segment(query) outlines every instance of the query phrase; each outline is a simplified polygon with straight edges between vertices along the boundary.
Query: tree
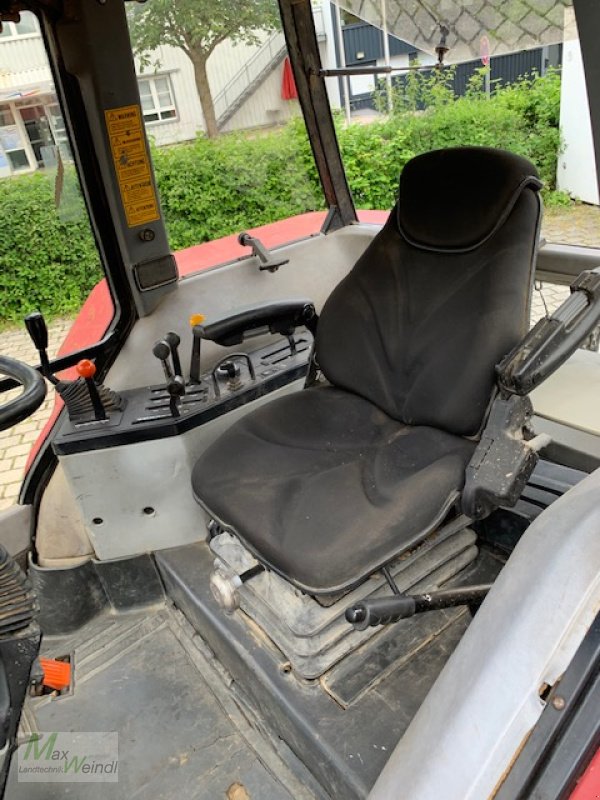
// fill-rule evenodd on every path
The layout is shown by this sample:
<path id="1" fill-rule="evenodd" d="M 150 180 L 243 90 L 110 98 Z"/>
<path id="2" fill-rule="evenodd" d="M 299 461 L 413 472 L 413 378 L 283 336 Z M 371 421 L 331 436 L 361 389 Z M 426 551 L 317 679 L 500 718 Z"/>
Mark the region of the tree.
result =
<path id="1" fill-rule="evenodd" d="M 150 52 L 161 45 L 170 45 L 182 49 L 193 65 L 197 90 L 205 121 L 206 133 L 211 138 L 219 135 L 213 101 L 207 74 L 207 61 L 217 46 L 227 39 L 248 44 L 259 43 L 258 32 L 278 28 L 279 22 L 276 0 L 149 0 L 142 4 L 136 4 L 130 13 L 130 29 L 134 51 L 146 64 L 150 63 Z"/>

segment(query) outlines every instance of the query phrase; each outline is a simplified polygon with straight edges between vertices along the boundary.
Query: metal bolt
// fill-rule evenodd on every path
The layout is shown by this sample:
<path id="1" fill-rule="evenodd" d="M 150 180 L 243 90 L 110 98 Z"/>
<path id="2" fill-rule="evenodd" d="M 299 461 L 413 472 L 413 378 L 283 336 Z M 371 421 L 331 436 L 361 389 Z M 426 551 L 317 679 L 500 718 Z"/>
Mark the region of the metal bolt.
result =
<path id="1" fill-rule="evenodd" d="M 138 234 L 140 239 L 144 242 L 149 242 L 153 241 L 155 237 L 155 233 L 152 229 L 148 228 L 144 228 Z"/>
<path id="2" fill-rule="evenodd" d="M 555 710 L 560 711 L 564 709 L 566 705 L 566 701 L 562 696 L 556 695 L 552 700 L 552 705 Z"/>

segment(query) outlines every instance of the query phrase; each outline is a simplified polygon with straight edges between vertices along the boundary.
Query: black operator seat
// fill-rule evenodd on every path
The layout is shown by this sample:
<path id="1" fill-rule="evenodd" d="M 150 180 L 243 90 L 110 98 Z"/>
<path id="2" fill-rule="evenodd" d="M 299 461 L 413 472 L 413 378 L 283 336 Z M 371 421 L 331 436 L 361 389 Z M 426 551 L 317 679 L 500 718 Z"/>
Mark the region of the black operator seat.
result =
<path id="1" fill-rule="evenodd" d="M 316 386 L 272 401 L 238 421 L 207 449 L 193 469 L 192 484 L 197 501 L 221 524 L 238 535 L 259 561 L 311 594 L 331 593 L 351 586 L 425 538 L 459 505 L 466 471 L 495 391 L 495 366 L 527 332 L 541 214 L 537 170 L 527 160 L 507 152 L 483 148 L 456 148 L 423 154 L 408 162 L 401 175 L 398 201 L 383 229 L 326 301 L 317 328 L 316 359 L 330 386 Z"/>

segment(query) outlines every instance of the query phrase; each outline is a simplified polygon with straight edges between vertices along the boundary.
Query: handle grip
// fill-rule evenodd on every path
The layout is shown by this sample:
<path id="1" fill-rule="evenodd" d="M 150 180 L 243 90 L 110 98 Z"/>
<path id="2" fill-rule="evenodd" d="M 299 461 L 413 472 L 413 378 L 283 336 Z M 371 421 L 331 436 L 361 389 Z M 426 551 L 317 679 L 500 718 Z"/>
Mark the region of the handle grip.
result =
<path id="1" fill-rule="evenodd" d="M 43 315 L 39 312 L 33 312 L 26 316 L 24 321 L 27 330 L 34 345 L 38 351 L 45 351 L 48 346 L 48 332 L 46 323 Z"/>
<path id="2" fill-rule="evenodd" d="M 305 299 L 273 301 L 260 306 L 241 309 L 235 312 L 229 317 L 204 326 L 202 333 L 202 338 L 212 341 L 222 346 L 230 346 L 242 343 L 247 337 L 262 331 L 289 336 L 297 327 L 305 326 L 314 334 L 316 330 L 317 316 L 314 305 L 310 300 Z"/>
<path id="3" fill-rule="evenodd" d="M 361 631 L 374 626 L 393 623 L 401 619 L 413 616 L 416 609 L 416 603 L 413 597 L 405 595 L 393 595 L 388 597 L 372 598 L 354 605 L 347 609 L 345 615 L 347 621 L 353 625 L 355 629 Z"/>

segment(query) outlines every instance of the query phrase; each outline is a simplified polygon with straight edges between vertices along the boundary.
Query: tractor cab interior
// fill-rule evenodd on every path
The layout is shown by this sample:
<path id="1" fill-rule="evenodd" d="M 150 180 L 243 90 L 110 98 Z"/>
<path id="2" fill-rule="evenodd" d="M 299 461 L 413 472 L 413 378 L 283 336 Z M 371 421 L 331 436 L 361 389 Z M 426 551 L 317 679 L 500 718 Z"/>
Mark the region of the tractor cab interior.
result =
<path id="1" fill-rule="evenodd" d="M 26 475 L 19 506 L 0 516 L 0 534 L 11 591 L 21 604 L 0 630 L 0 661 L 7 676 L 3 776 L 9 798 L 43 798 L 48 786 L 19 778 L 24 741 L 41 731 L 116 731 L 119 735 L 119 782 L 78 784 L 84 797 L 235 797 L 234 785 L 259 798 L 523 798 L 560 761 L 570 791 L 592 755 L 594 735 L 571 763 L 547 745 L 542 766 L 527 749 L 561 685 L 593 633 L 600 593 L 597 498 L 600 487 L 600 428 L 592 392 L 585 395 L 586 421 L 540 410 L 564 385 L 566 370 L 578 369 L 578 387 L 598 380 L 599 354 L 573 366 L 600 320 L 600 249 L 549 245 L 541 239 L 542 181 L 530 160 L 509 151 L 469 145 L 428 152 L 410 159 L 399 175 L 397 201 L 382 226 L 359 221 L 344 172 L 309 0 L 279 0 L 282 26 L 326 207 L 321 229 L 295 237 L 271 247 L 289 220 L 238 236 L 227 257 L 204 262 L 203 244 L 188 275 L 170 249 L 146 139 L 123 0 L 10 3 L 0 1 L 0 16 L 7 21 L 27 9 L 38 15 L 87 207 L 114 307 L 102 336 L 52 360 L 44 316 L 35 311 L 24 321 L 40 358 L 37 367 L 1 357 L 2 391 L 21 385 L 24 392 L 0 406 L 0 430 L 32 415 L 50 387 L 58 399 L 53 421 Z M 600 143 L 600 62 L 592 32 L 600 30 L 600 12 L 592 0 L 575 0 L 595 138 Z M 531 327 L 532 292 L 540 277 L 570 286 L 569 297 Z M 40 655 L 70 662 L 72 681 L 52 695 L 39 690 Z M 78 321 L 101 315 L 91 298 Z M 135 203 L 126 170 L 138 167 Z M 69 785 L 56 783 L 52 797 L 68 796 Z M 157 735 L 145 752 L 140 744 L 149 731 Z M 16 658 L 14 636 L 28 643 Z"/>

